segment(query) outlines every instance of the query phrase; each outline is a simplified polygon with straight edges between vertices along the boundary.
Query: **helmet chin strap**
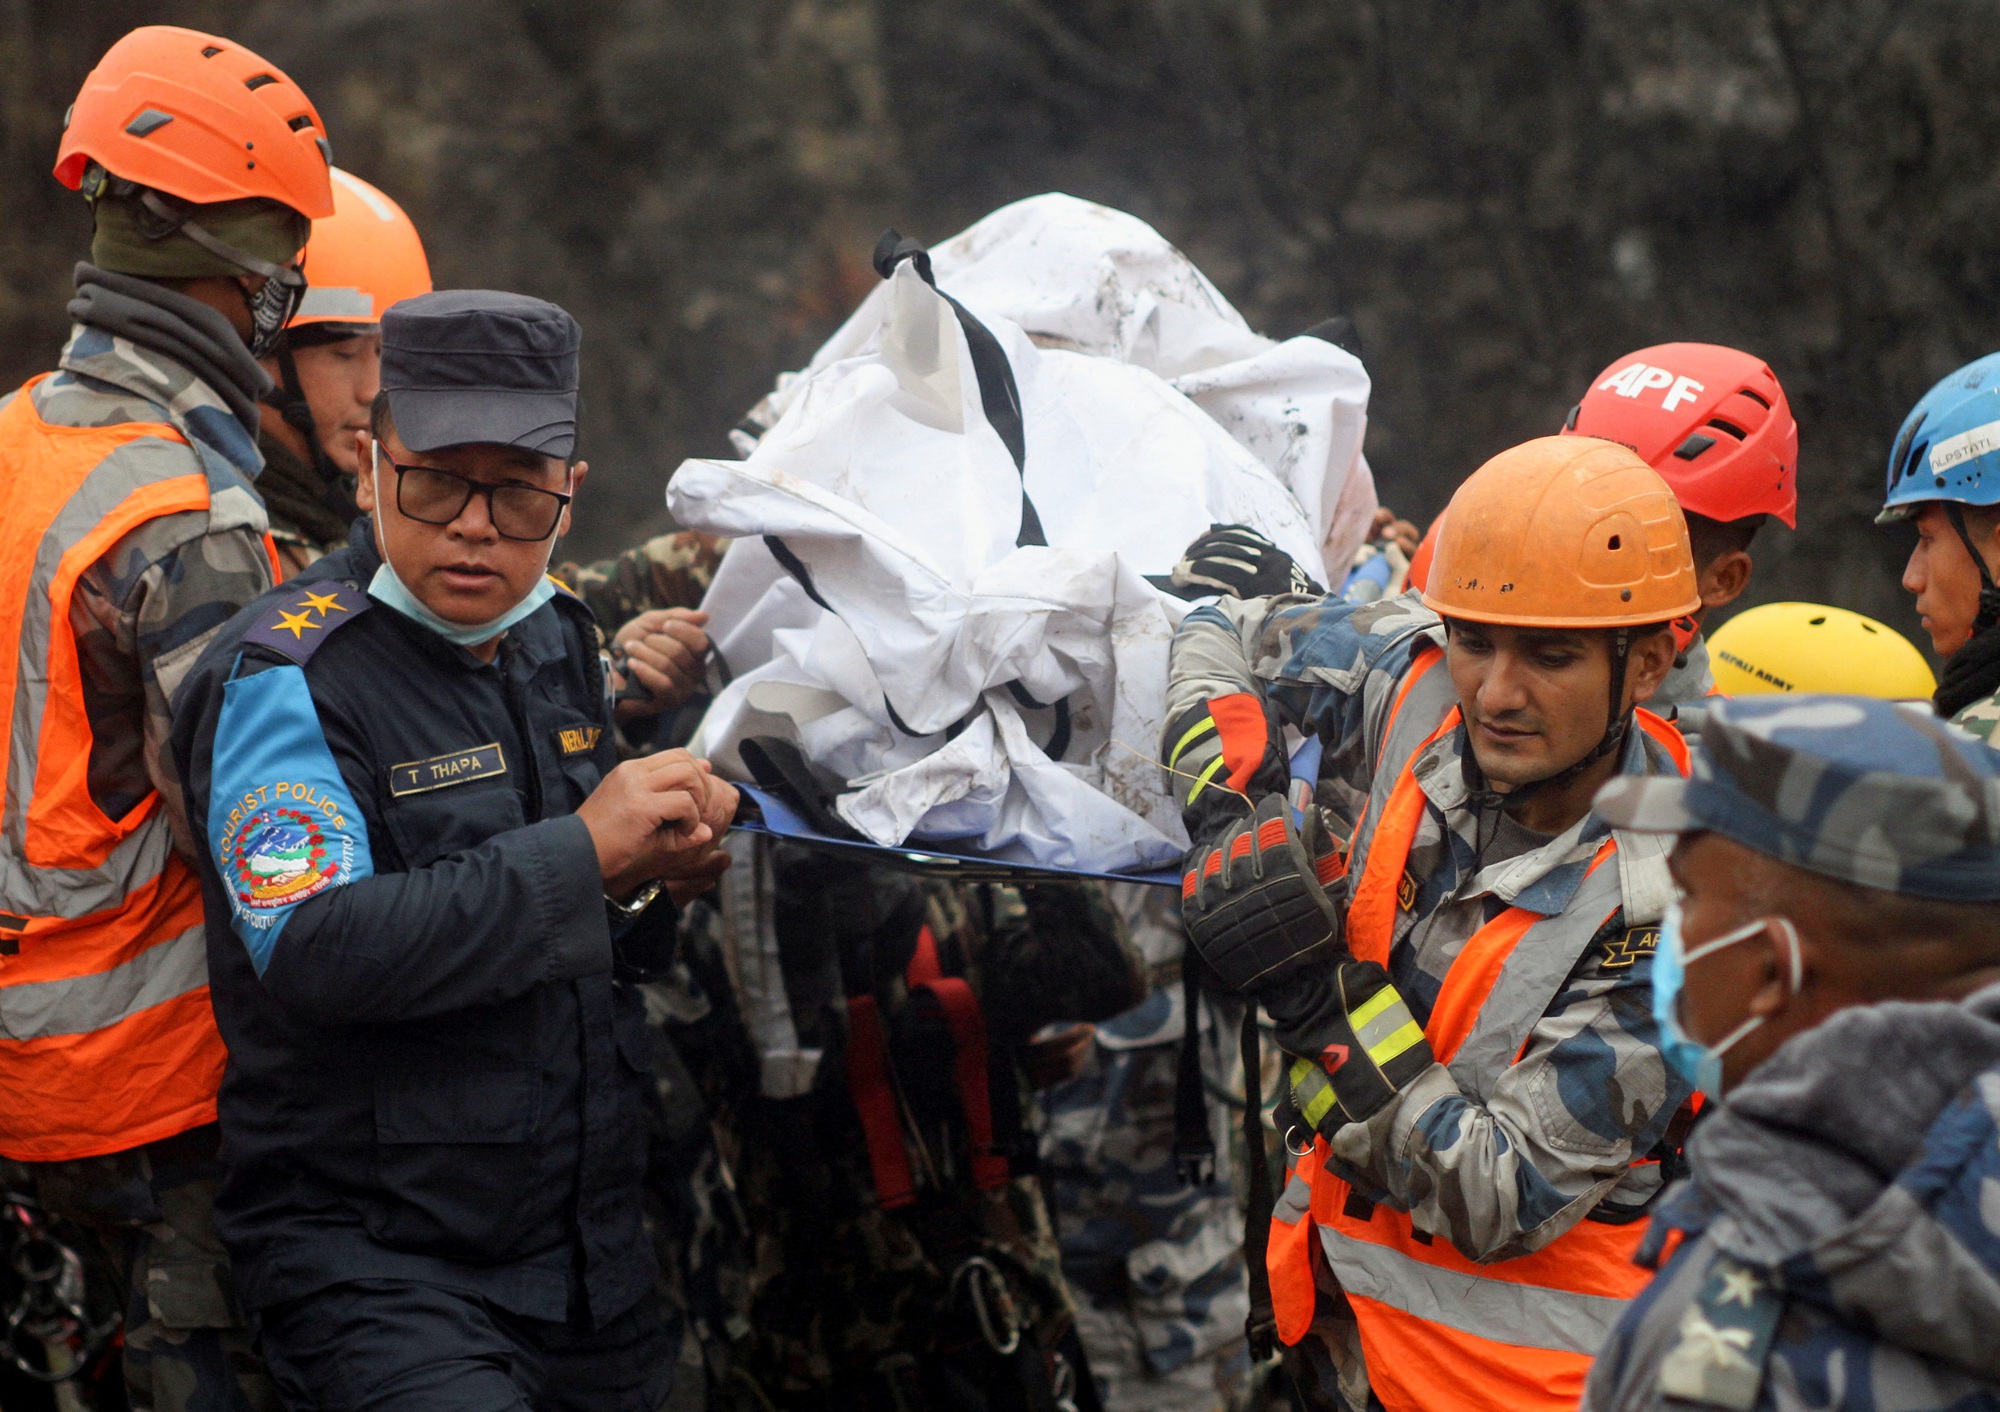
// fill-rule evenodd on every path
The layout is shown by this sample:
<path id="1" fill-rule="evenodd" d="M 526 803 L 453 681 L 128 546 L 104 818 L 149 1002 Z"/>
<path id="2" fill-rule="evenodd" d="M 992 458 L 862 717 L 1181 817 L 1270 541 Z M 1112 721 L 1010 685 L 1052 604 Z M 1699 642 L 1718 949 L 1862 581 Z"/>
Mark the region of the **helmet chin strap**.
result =
<path id="1" fill-rule="evenodd" d="M 1978 550 L 1967 528 L 1961 504 L 1954 501 L 1945 501 L 1944 506 L 1949 521 L 1959 537 L 1979 574 L 1981 583 L 1977 611 L 1972 627 L 1974 635 L 1986 632 L 2000 624 L 2000 586 L 1996 586 L 1984 555 Z"/>
<path id="2" fill-rule="evenodd" d="M 281 339 L 274 353 L 281 375 L 267 400 L 280 414 L 285 422 L 303 435 L 309 449 L 310 464 L 329 485 L 339 484 L 345 476 L 324 449 L 310 406 L 305 396 L 289 341 Z"/>

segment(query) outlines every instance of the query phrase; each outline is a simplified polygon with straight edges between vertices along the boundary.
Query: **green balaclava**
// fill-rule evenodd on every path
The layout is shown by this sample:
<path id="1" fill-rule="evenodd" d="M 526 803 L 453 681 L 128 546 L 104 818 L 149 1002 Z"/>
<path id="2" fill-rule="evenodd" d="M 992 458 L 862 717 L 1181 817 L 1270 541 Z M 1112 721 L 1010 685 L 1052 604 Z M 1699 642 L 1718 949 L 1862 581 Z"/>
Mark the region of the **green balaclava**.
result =
<path id="1" fill-rule="evenodd" d="M 93 164 L 86 172 L 81 188 L 94 213 L 93 261 L 100 269 L 144 279 L 162 280 L 263 275 L 266 283 L 245 297 L 254 329 L 246 344 L 253 358 L 271 353 L 306 289 L 304 274 L 291 266 L 311 234 L 311 220 L 281 203 L 257 198 L 218 203 L 187 203 L 118 178 Z"/>

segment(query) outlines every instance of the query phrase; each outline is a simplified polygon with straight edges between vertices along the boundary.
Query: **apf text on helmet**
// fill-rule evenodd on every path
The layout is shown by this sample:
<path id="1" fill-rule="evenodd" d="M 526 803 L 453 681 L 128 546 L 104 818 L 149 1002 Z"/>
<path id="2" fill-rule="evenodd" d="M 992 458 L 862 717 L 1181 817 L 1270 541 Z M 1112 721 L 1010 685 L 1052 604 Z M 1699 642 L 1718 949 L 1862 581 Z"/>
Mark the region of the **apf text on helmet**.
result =
<path id="1" fill-rule="evenodd" d="M 1634 399 L 1649 389 L 1668 389 L 1662 401 L 1663 410 L 1671 412 L 1683 402 L 1693 400 L 1705 389 L 1703 384 L 1685 376 L 1679 376 L 1666 369 L 1640 362 L 1635 362 L 1620 370 L 1598 385 L 1598 391 L 1614 390 L 1621 396 Z"/>

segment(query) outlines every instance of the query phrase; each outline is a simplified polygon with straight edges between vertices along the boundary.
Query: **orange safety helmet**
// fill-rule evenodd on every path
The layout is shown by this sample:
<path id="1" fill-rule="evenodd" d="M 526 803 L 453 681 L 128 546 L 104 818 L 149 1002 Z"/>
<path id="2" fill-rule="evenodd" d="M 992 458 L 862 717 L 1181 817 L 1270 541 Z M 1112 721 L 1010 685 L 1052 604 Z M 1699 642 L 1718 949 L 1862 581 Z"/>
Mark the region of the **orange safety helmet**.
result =
<path id="1" fill-rule="evenodd" d="M 288 328 L 320 324 L 378 325 L 390 304 L 432 291 L 432 279 L 422 242 L 411 220 L 399 205 L 371 184 L 338 168 L 332 170 L 334 211 L 331 217 L 315 221 L 304 254 L 304 269 L 310 284 Z"/>
<path id="2" fill-rule="evenodd" d="M 78 189 L 92 161 L 117 177 L 194 204 L 261 198 L 279 203 L 311 219 L 334 215 L 330 149 L 319 114 L 301 89 L 279 69 L 232 40 L 174 26 L 145 26 L 129 32 L 106 52 L 86 79 L 66 118 L 54 174 L 67 188 Z"/>
<path id="3" fill-rule="evenodd" d="M 1491 458 L 1460 486 L 1446 509 L 1421 601 L 1444 617 L 1485 623 L 1570 629 L 1634 627 L 1662 623 L 1698 610 L 1700 601 L 1685 519 L 1669 486 L 1636 452 L 1618 443 L 1578 436 L 1549 436 L 1529 441 Z"/>

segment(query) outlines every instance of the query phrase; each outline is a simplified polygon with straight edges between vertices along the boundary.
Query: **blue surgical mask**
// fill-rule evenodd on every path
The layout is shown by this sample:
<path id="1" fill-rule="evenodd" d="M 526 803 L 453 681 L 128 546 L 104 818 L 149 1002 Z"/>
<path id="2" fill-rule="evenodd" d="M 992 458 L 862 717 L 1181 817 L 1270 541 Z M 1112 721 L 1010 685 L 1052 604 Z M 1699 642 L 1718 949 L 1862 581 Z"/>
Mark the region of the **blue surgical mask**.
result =
<path id="1" fill-rule="evenodd" d="M 490 640 L 530 615 L 555 596 L 555 588 L 545 574 L 521 601 L 504 613 L 484 623 L 466 625 L 450 622 L 423 605 L 408 589 L 385 558 L 367 588 L 370 597 L 460 646 L 470 648 Z"/>
<path id="2" fill-rule="evenodd" d="M 1797 995 L 1802 985 L 1802 959 L 1796 930 L 1789 918 L 1760 918 L 1686 952 L 1681 932 L 1684 911 L 1676 898 L 1663 915 L 1652 964 L 1653 1013 L 1661 1032 L 1662 1049 L 1667 1062 L 1685 1079 L 1712 1098 L 1720 1098 L 1723 1089 L 1722 1056 L 1766 1021 L 1764 1016 L 1748 1017 L 1713 1047 L 1702 1044 L 1685 1033 L 1678 1015 L 1687 964 L 1773 928 L 1784 941 L 1788 954 L 1790 994 Z"/>

